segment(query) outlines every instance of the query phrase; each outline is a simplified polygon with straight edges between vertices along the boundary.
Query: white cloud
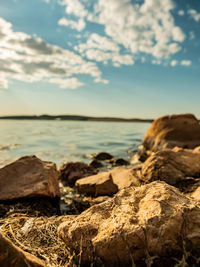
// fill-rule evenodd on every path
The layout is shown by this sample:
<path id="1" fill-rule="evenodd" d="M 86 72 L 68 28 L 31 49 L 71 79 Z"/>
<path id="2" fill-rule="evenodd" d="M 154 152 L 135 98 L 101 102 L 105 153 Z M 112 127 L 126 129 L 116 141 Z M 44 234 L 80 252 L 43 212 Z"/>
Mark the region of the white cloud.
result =
<path id="1" fill-rule="evenodd" d="M 79 87 L 84 85 L 84 83 L 80 82 L 77 78 L 73 77 L 71 78 L 63 79 L 57 78 L 53 78 L 48 81 L 51 83 L 59 84 L 60 88 L 67 89 L 75 89 Z"/>
<path id="2" fill-rule="evenodd" d="M 87 16 L 88 12 L 87 10 L 81 2 L 82 1 L 76 0 L 61 0 L 57 2 L 60 3 L 58 4 L 65 6 L 65 10 L 67 14 L 77 16 L 75 17 L 80 17 L 82 18 L 86 16 Z"/>
<path id="3" fill-rule="evenodd" d="M 5 78 L 0 76 L 0 90 L 3 89 L 7 89 L 8 87 L 8 82 L 6 78 L 5 80 Z"/>
<path id="4" fill-rule="evenodd" d="M 183 16 L 184 16 L 185 13 L 184 10 L 179 10 L 178 13 L 178 15 Z"/>
<path id="5" fill-rule="evenodd" d="M 15 79 L 26 82 L 44 81 L 56 83 L 62 88 L 75 88 L 82 85 L 82 82 L 77 79 L 74 75 L 85 74 L 92 76 L 96 83 L 96 79 L 102 80 L 101 76 L 101 72 L 95 63 L 86 61 L 80 56 L 69 50 L 64 49 L 46 42 L 40 38 L 31 36 L 21 32 L 14 32 L 12 29 L 12 24 L 0 18 L 0 87 L 4 88 L 8 87 L 8 79 Z"/>
<path id="6" fill-rule="evenodd" d="M 93 1 L 85 0 L 63 0 L 58 2 L 65 6 L 66 14 L 81 18 L 88 22 L 102 25 L 105 36 L 99 35 L 95 33 L 91 33 L 87 41 L 76 46 L 75 49 L 89 58 L 95 60 L 95 54 L 96 56 L 96 61 L 105 60 L 106 64 L 109 57 L 108 52 L 109 51 L 115 52 L 115 54 L 122 55 L 122 51 L 128 55 L 132 54 L 132 59 L 136 54 L 138 59 L 140 55 L 144 58 L 144 55 L 151 55 L 159 60 L 169 58 L 178 52 L 182 49 L 181 45 L 184 41 L 186 37 L 182 29 L 174 23 L 175 21 L 171 11 L 176 8 L 173 0 L 150 0 L 138 1 L 134 3 L 130 0 L 97 0 Z M 179 10 L 178 15 L 184 15 L 184 10 Z M 115 67 L 120 65 L 112 60 Z M 72 25 L 72 22 L 66 22 L 67 26 Z M 103 50 L 106 54 L 102 52 Z"/>
<path id="7" fill-rule="evenodd" d="M 199 22 L 200 20 L 200 12 L 199 14 L 196 10 L 192 9 L 190 9 L 189 8 L 188 13 L 192 19 L 193 19 L 197 22 Z"/>
<path id="8" fill-rule="evenodd" d="M 190 31 L 189 34 L 189 38 L 190 40 L 194 40 L 195 38 L 195 33 L 192 31 Z"/>
<path id="9" fill-rule="evenodd" d="M 129 0 L 124 1 L 118 0 L 98 0 L 96 5 L 94 7 L 94 14 L 88 14 L 88 20 L 104 25 L 106 34 L 115 42 L 123 46 L 134 54 L 141 52 L 148 54 L 152 54 L 154 57 L 161 58 L 166 58 L 181 50 L 179 43 L 184 41 L 185 35 L 181 29 L 175 25 L 174 20 L 171 14 L 171 10 L 175 7 L 174 3 L 170 0 L 158 1 L 160 0 L 146 0 L 142 5 L 134 4 Z"/>
<path id="10" fill-rule="evenodd" d="M 77 46 L 77 50 L 82 53 L 83 52 L 88 49 L 97 49 L 105 51 L 111 51 L 118 52 L 120 49 L 118 45 L 111 39 L 107 37 L 99 35 L 100 34 L 94 33 L 90 35 L 86 43 L 82 44 L 80 44 Z"/>
<path id="11" fill-rule="evenodd" d="M 63 26 L 72 27 L 70 28 L 74 29 L 78 31 L 82 31 L 85 28 L 86 24 L 84 20 L 80 18 L 80 19 L 76 21 L 77 20 L 69 20 L 65 18 L 61 18 L 58 22 L 59 25 Z"/>
<path id="12" fill-rule="evenodd" d="M 183 60 L 179 63 L 183 66 L 190 66 L 192 64 L 191 60 Z"/>
<path id="13" fill-rule="evenodd" d="M 170 65 L 174 67 L 178 65 L 178 61 L 176 60 L 172 60 L 170 64 Z"/>
<path id="14" fill-rule="evenodd" d="M 113 63 L 113 65 L 119 67 L 121 64 L 126 65 L 130 65 L 134 64 L 134 61 L 132 56 L 127 54 L 128 55 L 121 55 L 117 53 L 107 52 L 105 52 L 100 50 L 92 49 L 88 49 L 85 54 L 88 59 L 90 60 L 94 60 L 98 62 L 104 62 L 104 64 L 107 64 L 110 59 Z"/>

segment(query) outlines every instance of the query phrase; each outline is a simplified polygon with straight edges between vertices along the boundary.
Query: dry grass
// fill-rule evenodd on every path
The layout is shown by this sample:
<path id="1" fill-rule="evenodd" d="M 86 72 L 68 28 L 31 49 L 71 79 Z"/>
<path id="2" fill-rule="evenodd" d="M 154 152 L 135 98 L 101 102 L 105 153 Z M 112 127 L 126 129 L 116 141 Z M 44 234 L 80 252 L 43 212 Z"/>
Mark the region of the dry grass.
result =
<path id="1" fill-rule="evenodd" d="M 45 261 L 46 266 L 76 266 L 74 262 L 74 255 L 71 255 L 68 249 L 64 243 L 58 238 L 57 233 L 57 228 L 59 224 L 62 217 L 55 217 L 57 216 L 49 217 L 31 217 L 27 215 L 18 213 L 18 214 L 15 213 L 10 216 L 0 220 L 0 230 L 15 244 L 19 247 L 28 252 L 36 256 Z"/>

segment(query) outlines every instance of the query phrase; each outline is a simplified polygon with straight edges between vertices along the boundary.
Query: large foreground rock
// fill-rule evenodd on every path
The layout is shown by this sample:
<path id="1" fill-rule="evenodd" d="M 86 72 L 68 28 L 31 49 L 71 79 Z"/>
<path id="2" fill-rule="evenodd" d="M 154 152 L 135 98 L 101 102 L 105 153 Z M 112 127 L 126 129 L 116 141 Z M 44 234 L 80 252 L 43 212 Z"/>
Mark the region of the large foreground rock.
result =
<path id="1" fill-rule="evenodd" d="M 113 171 L 99 173 L 99 174 L 91 176 L 81 179 L 77 180 L 76 184 L 75 184 L 79 192 L 82 193 L 91 195 L 96 196 L 108 195 L 108 196 L 112 195 L 122 189 L 128 187 L 132 185 L 136 185 L 138 186 L 140 184 L 138 180 L 135 176 L 134 174 L 134 170 L 132 168 L 128 169 L 124 167 L 117 167 L 112 170 Z"/>
<path id="2" fill-rule="evenodd" d="M 157 151 L 168 148 L 172 148 L 176 146 L 184 148 L 189 148 L 193 149 L 197 146 L 200 146 L 200 125 L 198 121 L 193 114 L 180 114 L 178 115 L 167 115 L 159 118 L 154 121 L 148 130 L 143 140 L 143 145 L 146 150 Z"/>
<path id="3" fill-rule="evenodd" d="M 146 182 L 151 182 L 156 180 L 160 180 L 164 181 L 169 184 L 182 188 L 187 187 L 187 185 L 196 183 L 196 182 L 200 181 L 200 152 L 187 149 L 174 148 L 173 150 L 168 149 L 154 153 L 153 155 L 148 158 L 142 166 L 141 175 L 141 179 Z"/>
<path id="4" fill-rule="evenodd" d="M 71 219 L 67 216 L 66 221 L 59 226 L 58 230 L 58 234 L 64 241 L 71 250 L 78 254 L 81 250 L 81 259 L 82 263 L 88 264 L 95 261 L 100 266 L 132 266 L 143 266 L 142 263 L 149 264 L 146 266 L 152 266 L 148 263 L 157 262 L 157 266 L 174 266 L 177 262 L 173 259 L 177 257 L 184 267 L 184 262 L 191 253 L 190 260 L 196 261 L 193 256 L 199 256 L 200 252 L 200 208 L 195 201 L 185 196 L 175 188 L 163 182 L 156 181 L 140 187 L 132 187 L 122 190 L 115 196 L 111 199 L 97 205 L 95 205 L 76 217 Z"/>
<path id="5" fill-rule="evenodd" d="M 30 254 L 24 251 L 17 247 L 9 240 L 0 233 L 0 266 L 3 267 L 45 267 L 45 264 L 39 259 L 33 255 Z"/>
<path id="6" fill-rule="evenodd" d="M 10 164 L 0 169 L 0 200 L 10 200 L 19 198 L 32 197 L 42 197 L 40 196 L 55 197 L 59 195 L 58 172 L 54 163 L 50 162 L 46 162 L 39 159 L 35 156 L 25 156 Z"/>

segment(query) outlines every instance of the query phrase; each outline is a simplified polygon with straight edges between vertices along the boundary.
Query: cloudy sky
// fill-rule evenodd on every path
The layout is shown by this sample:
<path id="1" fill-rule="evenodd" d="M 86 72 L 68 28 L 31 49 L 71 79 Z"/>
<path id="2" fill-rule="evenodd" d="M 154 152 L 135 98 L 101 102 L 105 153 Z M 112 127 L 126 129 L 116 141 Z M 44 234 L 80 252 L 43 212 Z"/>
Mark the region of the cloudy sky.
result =
<path id="1" fill-rule="evenodd" d="M 84 115 L 153 118 L 168 113 L 192 112 L 200 119 L 200 0 L 85 0 L 0 0 L 0 115 L 23 114 L 79 114 Z"/>

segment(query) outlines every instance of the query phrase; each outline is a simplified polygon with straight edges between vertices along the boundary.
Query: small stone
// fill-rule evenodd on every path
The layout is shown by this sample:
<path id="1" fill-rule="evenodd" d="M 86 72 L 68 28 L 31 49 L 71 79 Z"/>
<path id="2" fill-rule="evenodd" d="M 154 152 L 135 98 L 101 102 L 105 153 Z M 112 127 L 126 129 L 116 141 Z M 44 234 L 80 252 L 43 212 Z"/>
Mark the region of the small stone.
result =
<path id="1" fill-rule="evenodd" d="M 60 176 L 59 178 L 65 186 L 66 185 L 73 186 L 77 180 L 82 178 L 96 174 L 97 174 L 98 171 L 93 168 L 92 166 L 88 166 L 88 165 L 82 162 L 68 162 L 64 164 L 63 165 L 59 170 L 60 172 Z"/>
<path id="2" fill-rule="evenodd" d="M 106 152 L 101 152 L 92 154 L 91 153 L 91 157 L 97 160 L 108 160 L 113 158 L 114 157 L 110 154 Z"/>
<path id="3" fill-rule="evenodd" d="M 89 164 L 88 165 L 96 169 L 104 167 L 103 166 L 103 165 L 99 160 L 93 159 L 89 162 Z"/>

